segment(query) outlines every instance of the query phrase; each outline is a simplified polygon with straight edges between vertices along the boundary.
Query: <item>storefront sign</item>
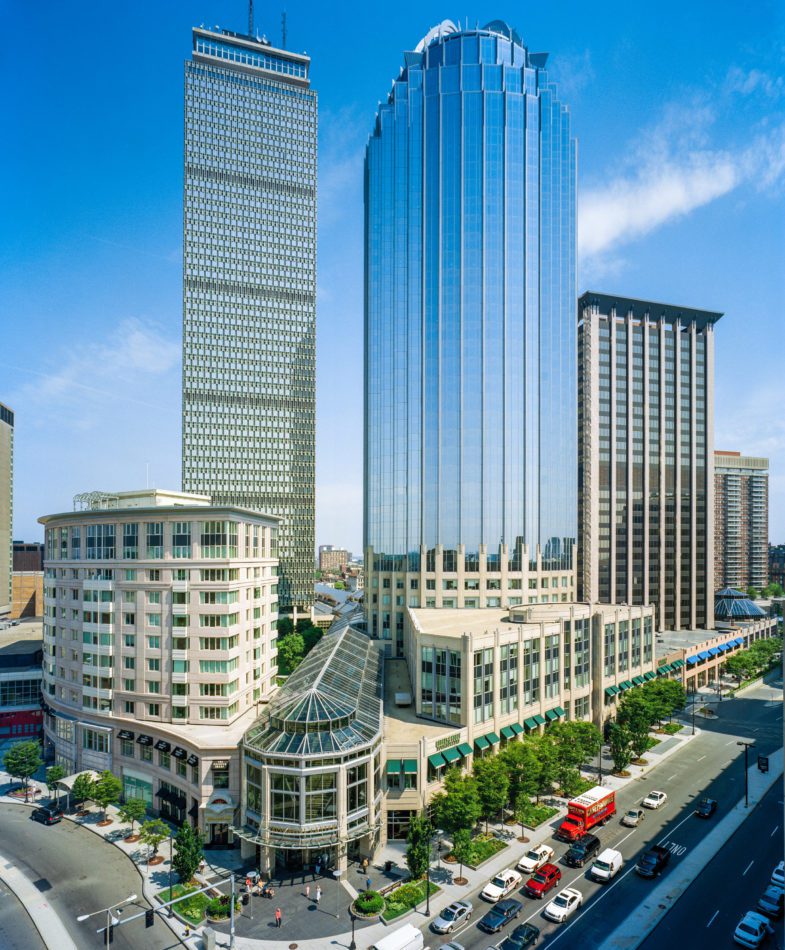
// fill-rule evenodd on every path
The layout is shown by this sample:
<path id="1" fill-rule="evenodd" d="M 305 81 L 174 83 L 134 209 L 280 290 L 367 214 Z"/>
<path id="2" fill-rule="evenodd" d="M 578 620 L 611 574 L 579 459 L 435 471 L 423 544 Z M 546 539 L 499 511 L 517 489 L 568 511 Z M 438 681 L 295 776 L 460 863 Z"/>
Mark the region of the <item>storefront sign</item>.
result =
<path id="1" fill-rule="evenodd" d="M 187 751 L 180 747 L 175 747 L 172 753 L 172 756 L 178 759 L 185 759 L 187 756 Z"/>
<path id="2" fill-rule="evenodd" d="M 155 744 L 156 750 L 167 753 L 171 751 L 171 744 L 165 740 L 159 739 Z"/>
<path id="3" fill-rule="evenodd" d="M 140 734 L 136 740 L 138 744 L 145 746 L 151 746 L 153 743 L 153 738 L 144 734 Z"/>
<path id="4" fill-rule="evenodd" d="M 118 733 L 118 738 L 122 740 L 134 740 L 134 732 L 127 730 L 120 730 Z"/>

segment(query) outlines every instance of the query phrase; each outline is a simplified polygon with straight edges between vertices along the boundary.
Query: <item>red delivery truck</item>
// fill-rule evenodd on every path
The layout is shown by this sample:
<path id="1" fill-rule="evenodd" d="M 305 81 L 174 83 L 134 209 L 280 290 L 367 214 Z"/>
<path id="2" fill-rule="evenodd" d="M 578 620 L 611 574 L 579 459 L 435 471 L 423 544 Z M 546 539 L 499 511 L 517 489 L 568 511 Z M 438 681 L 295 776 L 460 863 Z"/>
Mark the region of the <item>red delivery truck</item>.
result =
<path id="1" fill-rule="evenodd" d="M 616 811 L 614 791 L 601 786 L 596 786 L 569 802 L 567 808 L 567 816 L 555 834 L 558 839 L 572 842 L 596 826 L 606 823 Z"/>

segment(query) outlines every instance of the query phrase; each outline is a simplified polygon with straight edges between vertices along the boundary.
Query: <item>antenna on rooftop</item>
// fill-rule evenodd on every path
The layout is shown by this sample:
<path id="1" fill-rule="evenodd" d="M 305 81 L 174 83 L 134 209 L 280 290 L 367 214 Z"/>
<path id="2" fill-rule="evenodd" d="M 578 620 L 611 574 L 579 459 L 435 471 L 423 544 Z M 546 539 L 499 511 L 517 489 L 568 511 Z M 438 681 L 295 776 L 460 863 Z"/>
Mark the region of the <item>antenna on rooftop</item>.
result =
<path id="1" fill-rule="evenodd" d="M 253 35 L 254 23 L 253 4 L 253 0 L 249 0 L 249 18 L 248 35 L 251 36 Z"/>
<path id="2" fill-rule="evenodd" d="M 287 39 L 287 14 L 285 10 L 282 13 L 281 23 L 282 29 L 282 49 L 286 49 Z"/>

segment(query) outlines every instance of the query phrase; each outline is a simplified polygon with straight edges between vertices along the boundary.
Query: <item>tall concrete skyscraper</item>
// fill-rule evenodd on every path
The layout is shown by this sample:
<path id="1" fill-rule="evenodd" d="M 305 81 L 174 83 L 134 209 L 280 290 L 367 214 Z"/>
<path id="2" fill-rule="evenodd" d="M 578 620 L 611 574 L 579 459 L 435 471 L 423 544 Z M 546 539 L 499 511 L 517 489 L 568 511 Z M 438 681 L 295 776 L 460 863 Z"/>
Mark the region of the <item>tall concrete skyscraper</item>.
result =
<path id="1" fill-rule="evenodd" d="M 406 606 L 478 607 L 574 600 L 573 548 L 577 530 L 576 472 L 575 243 L 576 144 L 570 133 L 570 115 L 544 70 L 548 54 L 530 52 L 514 29 L 497 20 L 480 29 L 460 29 L 446 20 L 409 52 L 385 102 L 380 105 L 365 157 L 365 530 L 366 599 L 371 633 L 400 643 Z"/>
<path id="2" fill-rule="evenodd" d="M 731 587 L 745 590 L 751 586 L 760 590 L 768 584 L 768 504 L 769 463 L 767 458 L 742 456 L 740 452 L 715 451 L 715 518 L 714 581 L 717 588 Z"/>
<path id="3" fill-rule="evenodd" d="M 309 57 L 272 47 L 266 41 L 226 30 L 193 29 L 193 55 L 185 65 L 183 415 L 183 490 L 210 494 L 214 503 L 241 506 L 280 517 L 280 577 L 278 593 L 281 612 L 308 606 L 313 600 L 315 439 L 315 362 L 317 93 L 309 86 Z"/>
<path id="4" fill-rule="evenodd" d="M 654 604 L 658 629 L 710 628 L 713 624 L 714 580 L 713 376 L 714 372 L 714 326 L 723 314 L 590 292 L 578 300 L 579 460 L 579 508 L 581 529 L 579 587 L 580 599 L 603 603 Z"/>
<path id="5" fill-rule="evenodd" d="M 13 467 L 14 445 L 14 411 L 0 402 L 0 616 L 11 611 L 12 600 L 13 526 Z"/>

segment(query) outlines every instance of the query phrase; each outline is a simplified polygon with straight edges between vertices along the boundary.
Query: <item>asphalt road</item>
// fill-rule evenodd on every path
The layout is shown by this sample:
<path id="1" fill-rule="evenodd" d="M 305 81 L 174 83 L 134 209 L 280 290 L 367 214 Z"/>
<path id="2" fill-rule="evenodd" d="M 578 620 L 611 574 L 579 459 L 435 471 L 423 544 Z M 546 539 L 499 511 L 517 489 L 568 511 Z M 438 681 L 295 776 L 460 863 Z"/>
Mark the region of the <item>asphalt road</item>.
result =
<path id="1" fill-rule="evenodd" d="M 616 819 L 599 832 L 603 847 L 612 847 L 622 852 L 626 864 L 611 884 L 601 885 L 589 880 L 588 869 L 571 869 L 560 861 L 568 847 L 552 838 L 545 839 L 554 849 L 563 874 L 560 887 L 575 887 L 583 893 L 584 904 L 568 923 L 557 925 L 542 916 L 543 907 L 561 888 L 554 889 L 542 903 L 517 893 L 512 895 L 525 905 L 516 924 L 529 920 L 542 931 L 539 945 L 565 950 L 597 948 L 652 888 L 652 883 L 633 873 L 638 855 L 653 843 L 664 844 L 672 851 L 671 868 L 703 839 L 709 823 L 693 816 L 696 800 L 706 795 L 719 801 L 718 816 L 738 802 L 744 793 L 744 751 L 736 744 L 739 738 L 754 739 L 760 753 L 772 752 L 782 745 L 782 683 L 755 688 L 742 698 L 724 701 L 717 705 L 717 720 L 696 720 L 702 733 L 683 749 L 663 761 L 644 778 L 629 784 L 616 794 L 619 815 L 642 800 L 652 788 L 667 792 L 669 800 L 657 811 L 649 811 L 644 822 L 636 829 L 625 828 Z M 466 896 L 475 906 L 471 922 L 443 939 L 430 932 L 426 942 L 436 949 L 448 940 L 456 940 L 468 950 L 485 950 L 500 941 L 513 924 L 494 937 L 481 932 L 476 923 L 489 906 L 479 897 L 480 887 Z M 511 848 L 509 866 L 514 866 L 525 847 L 515 842 Z"/>
<path id="2" fill-rule="evenodd" d="M 150 906 L 142 897 L 142 879 L 126 856 L 90 832 L 67 820 L 48 828 L 30 819 L 31 810 L 25 806 L 2 803 L 0 807 L 0 852 L 11 861 L 44 893 L 78 947 L 101 949 L 103 937 L 95 932 L 105 921 L 103 914 L 79 924 L 76 919 L 80 915 L 102 909 L 135 893 L 140 896 L 138 902 L 127 906 L 123 914 L 128 917 Z M 181 946 L 168 927 L 156 916 L 155 926 L 146 930 L 144 918 L 115 928 L 113 950 L 160 950 Z M 29 920 L 19 916 L 18 924 L 27 932 L 27 942 L 7 945 L 32 950 L 41 945 L 37 933 Z M 7 948 L 0 928 L 0 948 Z M 0 927 L 6 917 L 0 910 Z"/>
<path id="3" fill-rule="evenodd" d="M 0 881 L 0 949 L 5 950 L 46 950 L 45 945 L 40 938 L 22 903 L 15 896 L 4 884 Z"/>
<path id="4" fill-rule="evenodd" d="M 747 910 L 753 910 L 757 899 L 769 883 L 771 872 L 782 857 L 783 784 L 779 782 L 767 794 L 747 820 L 702 872 L 647 940 L 640 945 L 641 950 L 672 950 L 688 934 L 708 945 L 716 947 L 732 946 L 732 932 Z M 776 943 L 783 948 L 783 920 L 774 923 Z"/>

